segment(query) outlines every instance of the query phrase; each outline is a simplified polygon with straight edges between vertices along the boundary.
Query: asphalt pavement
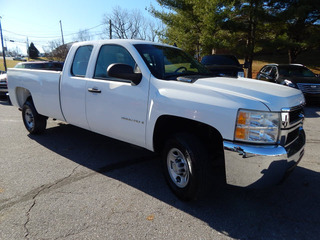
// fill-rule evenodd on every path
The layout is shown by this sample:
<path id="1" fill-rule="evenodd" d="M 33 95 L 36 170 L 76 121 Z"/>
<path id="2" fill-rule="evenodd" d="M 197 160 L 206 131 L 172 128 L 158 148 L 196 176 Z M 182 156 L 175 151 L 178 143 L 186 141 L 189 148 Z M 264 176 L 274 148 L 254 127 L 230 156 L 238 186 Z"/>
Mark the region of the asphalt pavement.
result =
<path id="1" fill-rule="evenodd" d="M 44 134 L 36 136 L 29 135 L 23 124 L 20 111 L 4 101 L 0 102 L 0 239 L 6 240 L 27 239 L 191 239 L 207 240 L 211 239 L 224 240 L 230 239 L 253 240 L 301 240 L 318 240 L 320 236 L 320 106 L 307 106 L 306 111 L 305 128 L 307 136 L 307 142 L 304 158 L 288 179 L 281 185 L 261 190 L 250 190 L 226 186 L 216 189 L 205 199 L 197 202 L 187 203 L 179 201 L 170 191 L 166 185 L 160 169 L 158 156 L 138 147 L 114 140 L 70 125 L 62 122 L 49 119 L 47 129 Z"/>

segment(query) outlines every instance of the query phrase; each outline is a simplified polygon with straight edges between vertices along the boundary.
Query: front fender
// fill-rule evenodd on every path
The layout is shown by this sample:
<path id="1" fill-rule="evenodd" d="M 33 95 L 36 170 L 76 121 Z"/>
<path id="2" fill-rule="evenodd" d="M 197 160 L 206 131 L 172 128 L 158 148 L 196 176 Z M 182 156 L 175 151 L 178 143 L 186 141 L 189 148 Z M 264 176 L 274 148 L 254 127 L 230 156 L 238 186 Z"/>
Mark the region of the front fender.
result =
<path id="1" fill-rule="evenodd" d="M 238 109 L 242 108 L 249 109 L 253 109 L 263 111 L 269 111 L 266 105 L 256 100 L 233 95 L 229 95 L 224 93 L 213 91 L 208 88 L 200 88 L 193 84 L 175 81 L 165 81 L 156 79 L 152 79 L 151 82 L 149 104 L 147 120 L 148 124 L 146 131 L 146 141 L 148 149 L 153 149 L 152 144 L 152 139 L 153 133 L 157 119 L 161 116 L 166 115 L 179 117 L 196 121 L 211 126 L 221 133 L 223 139 L 233 140 L 235 121 L 237 115 Z"/>

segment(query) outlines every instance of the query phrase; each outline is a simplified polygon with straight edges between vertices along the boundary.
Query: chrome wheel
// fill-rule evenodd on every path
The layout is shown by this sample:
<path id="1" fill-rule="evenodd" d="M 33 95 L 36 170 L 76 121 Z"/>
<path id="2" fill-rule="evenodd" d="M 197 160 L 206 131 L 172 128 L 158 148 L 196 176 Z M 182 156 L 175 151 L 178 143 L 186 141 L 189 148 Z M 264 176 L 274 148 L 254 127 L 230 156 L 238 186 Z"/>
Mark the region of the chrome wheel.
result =
<path id="1" fill-rule="evenodd" d="M 167 156 L 167 166 L 170 177 L 177 187 L 182 188 L 186 187 L 188 185 L 189 181 L 189 167 L 188 162 L 186 159 L 184 155 L 180 150 L 176 148 L 172 148 L 169 152 Z"/>
<path id="2" fill-rule="evenodd" d="M 184 201 L 194 200 L 200 198 L 206 194 L 210 182 L 209 179 L 208 152 L 201 140 L 196 136 L 190 133 L 180 132 L 182 133 L 177 133 L 168 138 L 163 149 L 162 165 L 165 178 L 170 188 L 178 198 Z"/>
<path id="3" fill-rule="evenodd" d="M 29 108 L 28 107 L 25 111 L 24 118 L 25 118 L 25 122 L 27 126 L 29 129 L 33 129 L 34 127 L 34 116 L 32 110 Z"/>

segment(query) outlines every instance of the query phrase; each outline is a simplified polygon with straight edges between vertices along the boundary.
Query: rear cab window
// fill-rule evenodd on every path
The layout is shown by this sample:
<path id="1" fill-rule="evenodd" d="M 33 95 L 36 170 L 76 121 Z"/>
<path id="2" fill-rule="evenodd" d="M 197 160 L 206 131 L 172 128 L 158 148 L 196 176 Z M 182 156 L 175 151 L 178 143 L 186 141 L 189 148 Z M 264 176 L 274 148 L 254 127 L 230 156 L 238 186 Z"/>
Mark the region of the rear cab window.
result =
<path id="1" fill-rule="evenodd" d="M 86 46 L 82 46 L 78 48 L 75 54 L 72 65 L 71 70 L 71 75 L 78 77 L 85 77 L 89 61 L 93 48 L 93 46 L 92 45 L 88 45 Z"/>

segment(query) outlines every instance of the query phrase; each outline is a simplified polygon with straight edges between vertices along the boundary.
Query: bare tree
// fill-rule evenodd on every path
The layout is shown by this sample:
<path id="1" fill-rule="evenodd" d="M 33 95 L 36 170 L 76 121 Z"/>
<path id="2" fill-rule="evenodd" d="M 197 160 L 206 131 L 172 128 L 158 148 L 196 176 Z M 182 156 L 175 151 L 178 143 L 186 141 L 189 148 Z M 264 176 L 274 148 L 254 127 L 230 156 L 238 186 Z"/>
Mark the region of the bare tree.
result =
<path id="1" fill-rule="evenodd" d="M 158 38 L 163 28 L 163 25 L 161 23 L 153 21 L 149 21 L 151 22 L 148 22 L 148 26 L 146 31 L 148 32 L 147 37 L 146 39 L 150 41 L 155 42 Z"/>
<path id="2" fill-rule="evenodd" d="M 104 19 L 103 17 L 103 22 L 106 26 L 106 33 L 108 37 L 111 28 L 112 38 L 125 39 L 137 39 L 155 41 L 157 36 L 157 31 L 154 22 L 150 21 L 149 19 L 145 18 L 139 10 L 135 10 L 129 11 L 118 6 L 113 9 L 111 14 L 105 14 Z"/>
<path id="3" fill-rule="evenodd" d="M 63 46 L 60 40 L 54 40 L 49 42 L 47 47 L 44 47 L 44 50 L 46 55 L 49 60 L 53 60 L 64 61 L 71 46 L 71 44 L 64 44 Z"/>
<path id="4" fill-rule="evenodd" d="M 81 28 L 77 34 L 77 36 L 73 38 L 73 41 L 88 41 L 92 40 L 89 30 L 87 29 L 81 30 Z"/>
<path id="5" fill-rule="evenodd" d="M 8 53 L 12 56 L 21 56 L 22 54 L 22 52 L 20 48 L 16 46 L 15 50 L 14 48 L 10 49 L 9 49 Z"/>

